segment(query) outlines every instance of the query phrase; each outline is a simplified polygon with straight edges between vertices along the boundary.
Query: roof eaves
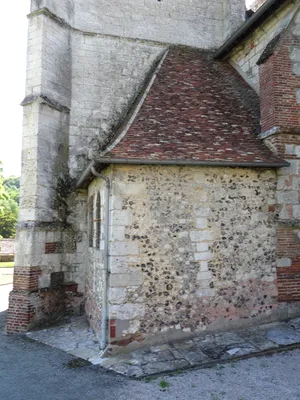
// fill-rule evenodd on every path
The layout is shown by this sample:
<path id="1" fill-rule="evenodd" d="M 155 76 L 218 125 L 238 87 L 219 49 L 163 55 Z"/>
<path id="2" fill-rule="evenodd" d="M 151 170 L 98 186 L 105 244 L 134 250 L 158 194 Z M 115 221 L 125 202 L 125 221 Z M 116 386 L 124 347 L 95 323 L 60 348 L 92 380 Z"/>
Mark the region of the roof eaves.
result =
<path id="1" fill-rule="evenodd" d="M 126 159 L 104 158 L 93 160 L 85 170 L 79 179 L 76 185 L 77 189 L 87 188 L 88 185 L 94 177 L 91 171 L 92 167 L 98 168 L 102 166 L 101 170 L 110 164 L 144 165 L 163 165 L 168 166 L 172 165 L 176 166 L 196 166 L 219 167 L 228 167 L 251 168 L 276 168 L 287 167 L 290 165 L 287 161 L 278 159 L 278 161 L 268 162 L 245 162 L 223 161 L 212 161 L 204 160 L 206 161 L 196 160 L 162 160 L 140 159 Z"/>

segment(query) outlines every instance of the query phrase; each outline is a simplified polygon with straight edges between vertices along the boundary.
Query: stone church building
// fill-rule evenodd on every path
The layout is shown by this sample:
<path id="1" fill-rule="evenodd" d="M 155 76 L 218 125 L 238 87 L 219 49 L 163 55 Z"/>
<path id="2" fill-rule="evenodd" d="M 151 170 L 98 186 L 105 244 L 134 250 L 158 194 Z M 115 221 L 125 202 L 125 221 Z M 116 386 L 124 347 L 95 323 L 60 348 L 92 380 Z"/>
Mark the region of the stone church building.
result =
<path id="1" fill-rule="evenodd" d="M 104 350 L 107 346 L 146 345 L 212 331 L 231 329 L 300 316 L 300 0 L 267 0 L 252 15 L 246 14 L 244 0 L 110 0 L 32 0 L 29 22 L 26 96 L 22 103 L 24 111 L 21 199 L 16 250 L 14 284 L 10 297 L 7 325 L 7 333 L 26 331 L 62 316 L 85 313 Z"/>

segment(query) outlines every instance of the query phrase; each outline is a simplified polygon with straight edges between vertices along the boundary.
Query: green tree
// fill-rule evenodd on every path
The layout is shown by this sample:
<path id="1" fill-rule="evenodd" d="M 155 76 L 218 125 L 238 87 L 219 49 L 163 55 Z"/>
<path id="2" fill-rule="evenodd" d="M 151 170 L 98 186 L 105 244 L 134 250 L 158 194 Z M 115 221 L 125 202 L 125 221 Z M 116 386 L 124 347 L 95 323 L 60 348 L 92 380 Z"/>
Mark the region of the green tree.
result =
<path id="1" fill-rule="evenodd" d="M 18 216 L 19 190 L 20 186 L 20 182 L 19 178 L 15 177 L 4 178 L 3 173 L 2 163 L 0 160 L 0 237 L 6 238 L 10 238 L 15 236 L 15 232 Z"/>
<path id="2" fill-rule="evenodd" d="M 0 201 L 5 199 L 7 198 L 7 194 L 5 192 L 5 188 L 3 184 L 4 181 L 3 172 L 2 162 L 0 160 Z"/>
<path id="3" fill-rule="evenodd" d="M 3 184 L 5 191 L 9 196 L 9 198 L 14 200 L 17 204 L 19 204 L 19 200 L 20 184 L 20 179 L 19 177 L 11 176 L 11 177 L 4 179 Z"/>

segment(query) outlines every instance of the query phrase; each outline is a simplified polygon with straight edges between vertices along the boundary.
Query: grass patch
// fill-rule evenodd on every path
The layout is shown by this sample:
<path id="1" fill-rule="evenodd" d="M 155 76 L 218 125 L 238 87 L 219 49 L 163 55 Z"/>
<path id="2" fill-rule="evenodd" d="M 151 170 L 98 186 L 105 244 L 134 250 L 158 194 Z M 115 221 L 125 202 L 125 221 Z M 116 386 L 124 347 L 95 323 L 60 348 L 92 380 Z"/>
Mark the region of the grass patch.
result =
<path id="1" fill-rule="evenodd" d="M 166 390 L 170 385 L 168 382 L 163 379 L 159 382 L 159 385 L 162 390 Z"/>
<path id="2" fill-rule="evenodd" d="M 0 268 L 10 268 L 14 267 L 14 262 L 0 262 Z"/>

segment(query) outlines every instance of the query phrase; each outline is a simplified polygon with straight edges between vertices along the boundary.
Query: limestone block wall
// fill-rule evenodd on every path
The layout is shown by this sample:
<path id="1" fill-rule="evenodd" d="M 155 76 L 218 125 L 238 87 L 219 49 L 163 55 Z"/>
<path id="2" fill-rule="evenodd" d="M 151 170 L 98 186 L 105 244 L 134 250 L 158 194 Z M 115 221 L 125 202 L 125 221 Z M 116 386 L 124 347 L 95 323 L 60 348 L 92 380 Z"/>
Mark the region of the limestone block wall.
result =
<path id="1" fill-rule="evenodd" d="M 87 265 L 86 269 L 85 290 L 85 311 L 90 324 L 99 338 L 100 338 L 101 328 L 101 321 L 103 297 L 103 279 L 104 257 L 104 234 L 106 198 L 105 195 L 105 185 L 102 180 L 97 178 L 91 184 L 88 191 L 88 202 L 89 206 L 88 213 L 89 218 L 88 227 L 89 235 L 88 240 L 89 244 L 86 255 L 86 259 Z"/>
<path id="2" fill-rule="evenodd" d="M 60 17 L 77 30 L 107 35 L 186 45 L 202 48 L 217 48 L 237 29 L 244 20 L 245 10 L 245 0 L 202 1 L 190 0 L 173 0 L 173 2 L 152 0 L 140 0 L 112 1 L 108 3 L 102 0 L 32 0 L 31 10 L 34 12 L 43 8 L 47 8 L 53 13 Z"/>
<path id="3" fill-rule="evenodd" d="M 42 94 L 59 103 L 63 106 L 70 107 L 71 95 L 71 60 L 70 31 L 45 14 L 33 13 L 29 19 L 27 62 L 26 96 Z"/>
<path id="4" fill-rule="evenodd" d="M 133 341 L 142 341 L 147 337 L 155 341 L 167 332 L 169 339 L 206 330 L 214 330 L 253 324 L 259 321 L 269 321 L 287 314 L 287 308 L 278 306 L 276 282 L 276 243 L 275 208 L 276 172 L 244 169 L 188 167 L 113 166 L 110 176 L 113 184 L 111 214 L 109 299 L 110 339 L 111 344 L 126 345 Z M 88 283 L 90 287 L 99 285 L 95 280 Z M 94 181 L 93 188 L 98 185 Z"/>
<path id="5" fill-rule="evenodd" d="M 91 0 L 87 1 L 79 0 L 75 0 L 74 4 L 75 8 L 75 25 L 81 29 L 119 36 L 144 39 L 170 43 L 184 44 L 202 48 L 215 47 L 220 45 L 223 39 L 222 23 L 223 17 L 223 4 L 219 1 L 200 1 L 174 0 L 171 2 L 164 1 L 140 0 L 127 0 L 121 3 L 117 1 L 111 1 L 108 8 L 106 1 L 100 0 Z"/>
<path id="6" fill-rule="evenodd" d="M 64 19 L 67 23 L 72 23 L 74 18 L 74 1 L 72 0 L 31 0 L 31 12 L 36 12 L 44 8 L 48 9 L 60 18 Z"/>
<path id="7" fill-rule="evenodd" d="M 260 25 L 252 34 L 233 49 L 229 57 L 233 65 L 237 70 L 258 93 L 259 91 L 259 69 L 257 62 L 263 52 L 270 41 L 289 24 L 295 12 L 297 5 L 297 1 L 286 2 L 287 4 L 276 11 L 267 19 L 265 23 Z"/>
<path id="8" fill-rule="evenodd" d="M 120 123 L 125 118 L 129 108 L 141 89 L 156 63 L 161 57 L 165 49 L 163 46 L 119 39 L 107 38 L 90 35 L 74 34 L 72 38 L 73 59 L 72 76 L 72 102 L 70 118 L 70 153 L 69 166 L 71 176 L 78 176 L 87 165 L 88 160 L 96 156 Z"/>
<path id="9" fill-rule="evenodd" d="M 240 0 L 224 0 L 223 3 L 223 19 L 224 23 L 223 28 L 223 42 L 229 38 L 242 24 L 245 18 L 246 6 L 245 2 L 241 2 Z"/>
<path id="10" fill-rule="evenodd" d="M 15 262 L 14 287 L 11 293 L 7 325 L 7 332 L 16 332 L 25 330 L 29 327 L 44 320 L 53 318 L 65 311 L 65 298 L 70 297 L 69 305 L 72 297 L 68 295 L 70 287 L 76 292 L 75 288 L 68 285 L 68 268 L 64 268 L 68 255 L 76 252 L 76 234 L 70 225 L 66 223 L 67 209 L 66 200 L 72 184 L 67 176 L 68 172 L 69 124 L 69 108 L 71 100 L 71 55 L 69 41 L 69 33 L 44 14 L 32 14 L 30 18 L 28 40 L 28 56 L 26 90 L 26 96 L 23 102 L 24 110 L 24 117 L 20 206 Z"/>

